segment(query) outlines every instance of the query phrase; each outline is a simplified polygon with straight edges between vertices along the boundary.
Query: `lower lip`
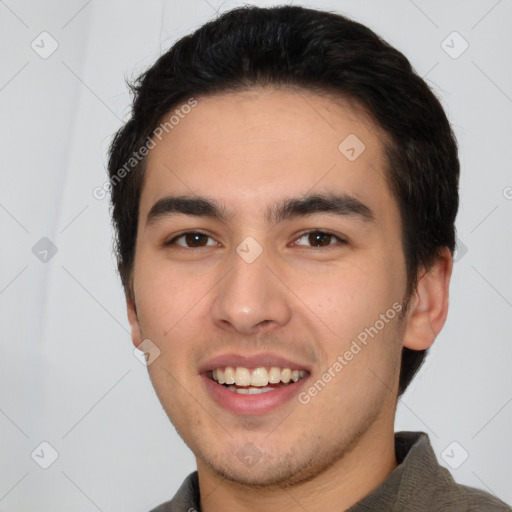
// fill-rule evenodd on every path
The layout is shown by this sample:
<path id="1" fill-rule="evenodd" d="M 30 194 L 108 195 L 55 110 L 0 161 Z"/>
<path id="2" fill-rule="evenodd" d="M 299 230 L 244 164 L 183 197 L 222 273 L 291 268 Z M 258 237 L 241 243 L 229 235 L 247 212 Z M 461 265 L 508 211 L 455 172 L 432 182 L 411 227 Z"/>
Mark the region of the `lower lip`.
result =
<path id="1" fill-rule="evenodd" d="M 202 377 L 208 392 L 217 403 L 223 408 L 236 414 L 247 415 L 256 415 L 268 413 L 272 411 L 297 396 L 299 390 L 307 379 L 308 375 L 298 381 L 270 391 L 252 395 L 239 393 L 231 391 L 203 374 Z"/>

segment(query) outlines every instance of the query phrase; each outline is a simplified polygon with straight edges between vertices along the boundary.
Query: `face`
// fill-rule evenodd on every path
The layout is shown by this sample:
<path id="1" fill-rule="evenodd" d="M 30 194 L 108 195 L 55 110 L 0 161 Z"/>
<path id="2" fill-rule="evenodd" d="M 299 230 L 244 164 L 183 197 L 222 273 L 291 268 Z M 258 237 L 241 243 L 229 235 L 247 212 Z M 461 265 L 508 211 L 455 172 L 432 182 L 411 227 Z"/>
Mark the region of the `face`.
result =
<path id="1" fill-rule="evenodd" d="M 356 106 L 306 91 L 254 89 L 196 99 L 198 104 L 150 150 L 141 198 L 133 280 L 134 304 L 128 303 L 134 345 L 147 338 L 157 357 L 148 367 L 153 386 L 172 423 L 196 456 L 199 467 L 239 483 L 270 486 L 306 480 L 344 457 L 346 453 L 392 429 L 397 388 L 403 329 L 399 314 L 407 286 L 398 207 L 386 184 L 382 133 Z"/>

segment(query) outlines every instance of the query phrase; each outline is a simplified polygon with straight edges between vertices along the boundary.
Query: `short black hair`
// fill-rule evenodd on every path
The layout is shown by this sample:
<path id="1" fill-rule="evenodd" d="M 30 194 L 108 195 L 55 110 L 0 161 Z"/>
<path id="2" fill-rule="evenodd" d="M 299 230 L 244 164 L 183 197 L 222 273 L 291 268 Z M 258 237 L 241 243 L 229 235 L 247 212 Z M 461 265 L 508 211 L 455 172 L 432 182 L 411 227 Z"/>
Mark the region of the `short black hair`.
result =
<path id="1" fill-rule="evenodd" d="M 456 241 L 454 224 L 458 208 L 459 165 L 456 140 L 441 104 L 423 79 L 416 74 L 406 57 L 365 26 L 339 14 L 292 6 L 265 8 L 246 6 L 231 10 L 179 40 L 144 73 L 130 85 L 134 98 L 131 118 L 115 135 L 110 148 L 108 165 L 111 189 L 112 214 L 116 235 L 115 242 L 119 273 L 127 296 L 132 299 L 131 278 L 134 260 L 139 204 L 146 162 L 139 152 L 147 143 L 164 116 L 177 106 L 195 97 L 262 86 L 299 88 L 357 101 L 389 138 L 385 145 L 388 185 L 399 206 L 407 274 L 406 303 L 416 287 L 419 269 L 428 269 L 440 255 L 443 247 L 448 247 L 453 255 Z M 424 360 L 427 351 L 415 351 L 404 347 L 402 354 L 399 393 L 403 393 Z"/>

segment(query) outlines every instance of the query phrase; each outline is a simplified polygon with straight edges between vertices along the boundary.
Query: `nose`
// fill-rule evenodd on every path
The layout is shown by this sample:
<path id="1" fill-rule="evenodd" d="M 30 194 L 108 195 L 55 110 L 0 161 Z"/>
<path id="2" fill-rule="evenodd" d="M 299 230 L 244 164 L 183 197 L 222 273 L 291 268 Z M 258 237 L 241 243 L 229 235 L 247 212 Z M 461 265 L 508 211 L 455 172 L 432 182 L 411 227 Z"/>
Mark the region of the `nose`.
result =
<path id="1" fill-rule="evenodd" d="M 215 325 L 225 330 L 230 330 L 242 334 L 255 334 L 263 330 L 272 330 L 279 326 L 287 325 L 291 317 L 291 311 L 287 289 L 278 276 L 279 273 L 271 262 L 265 251 L 254 261 L 248 262 L 235 252 L 230 260 L 231 268 L 215 289 L 216 293 L 213 300 L 211 311 Z"/>

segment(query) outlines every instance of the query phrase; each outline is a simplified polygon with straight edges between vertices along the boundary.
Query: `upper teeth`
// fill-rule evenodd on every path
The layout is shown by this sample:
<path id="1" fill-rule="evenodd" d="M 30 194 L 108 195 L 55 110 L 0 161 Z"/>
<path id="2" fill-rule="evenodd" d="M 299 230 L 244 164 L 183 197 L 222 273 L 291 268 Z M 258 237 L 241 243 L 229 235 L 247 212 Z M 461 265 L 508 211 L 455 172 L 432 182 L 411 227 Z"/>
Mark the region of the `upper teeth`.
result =
<path id="1" fill-rule="evenodd" d="M 288 383 L 291 381 L 296 382 L 305 376 L 306 370 L 292 370 L 288 368 L 271 367 L 268 371 L 266 367 L 259 367 L 251 370 L 243 367 L 228 367 L 224 368 L 218 368 L 212 371 L 212 378 L 220 384 L 226 384 L 230 385 L 235 384 L 238 386 L 253 386 L 262 387 L 268 384 Z"/>

